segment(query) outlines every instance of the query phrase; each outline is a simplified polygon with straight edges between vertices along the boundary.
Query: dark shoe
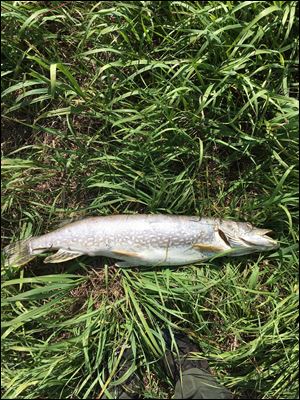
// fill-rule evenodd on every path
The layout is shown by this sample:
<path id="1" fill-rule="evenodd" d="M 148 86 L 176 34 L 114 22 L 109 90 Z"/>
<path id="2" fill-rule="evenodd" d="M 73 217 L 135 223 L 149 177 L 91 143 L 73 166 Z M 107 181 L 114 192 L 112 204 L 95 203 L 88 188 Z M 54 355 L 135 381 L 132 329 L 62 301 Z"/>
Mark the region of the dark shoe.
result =
<path id="1" fill-rule="evenodd" d="M 174 399 L 233 399 L 232 393 L 225 387 L 217 382 L 214 376 L 210 374 L 207 370 L 196 368 L 191 368 L 182 372 L 182 377 L 177 382 L 175 388 Z"/>
<path id="2" fill-rule="evenodd" d="M 121 399 L 139 399 L 140 395 L 143 391 L 142 385 L 143 379 L 134 371 L 127 379 L 126 381 L 119 385 L 115 386 L 110 386 L 109 389 L 110 394 L 114 396 L 114 398 Z M 121 359 L 121 367 L 116 375 L 116 380 L 121 379 L 125 375 L 132 365 L 133 359 L 133 354 L 131 348 L 125 350 Z M 101 398 L 106 399 L 105 394 Z"/>
<path id="3" fill-rule="evenodd" d="M 167 350 L 165 355 L 162 360 L 165 368 L 167 372 L 168 376 L 176 382 L 180 376 L 180 370 L 182 374 L 182 372 L 192 368 L 197 368 L 207 370 L 209 370 L 209 366 L 207 360 L 192 359 L 190 353 L 196 352 L 200 352 L 199 347 L 195 343 L 191 341 L 187 335 L 180 333 L 174 335 L 174 337 L 177 347 L 172 349 L 172 339 L 170 335 L 168 330 L 164 330 L 163 334 L 166 344 Z"/>
<path id="4" fill-rule="evenodd" d="M 190 340 L 188 336 L 183 334 L 175 334 L 174 338 L 177 348 L 172 348 L 172 340 L 168 331 L 166 329 L 163 333 L 167 348 L 166 354 L 163 359 L 163 363 L 168 376 L 174 381 L 175 387 L 174 399 L 232 399 L 233 397 L 232 393 L 226 388 L 218 383 L 215 378 L 210 372 L 207 360 L 192 359 L 188 354 L 200 352 L 200 350 L 198 346 Z"/>

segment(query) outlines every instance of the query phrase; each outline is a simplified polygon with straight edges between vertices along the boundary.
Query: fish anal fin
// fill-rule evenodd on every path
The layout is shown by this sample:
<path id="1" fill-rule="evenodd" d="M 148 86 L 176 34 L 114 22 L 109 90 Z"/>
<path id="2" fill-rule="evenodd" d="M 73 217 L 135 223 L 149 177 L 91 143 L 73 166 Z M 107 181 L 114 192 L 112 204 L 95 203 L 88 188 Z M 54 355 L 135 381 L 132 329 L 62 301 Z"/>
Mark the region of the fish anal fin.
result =
<path id="1" fill-rule="evenodd" d="M 118 256 L 129 257 L 133 258 L 137 258 L 141 259 L 142 257 L 139 253 L 135 252 L 133 252 L 125 250 L 117 249 L 115 249 L 111 252 Z"/>
<path id="2" fill-rule="evenodd" d="M 224 251 L 224 248 L 219 247 L 217 246 L 201 243 L 196 243 L 192 245 L 193 248 L 200 251 L 204 251 L 217 252 Z"/>
<path id="3" fill-rule="evenodd" d="M 67 261 L 78 257 L 82 255 L 84 253 L 79 252 L 62 249 L 59 249 L 56 253 L 45 258 L 44 263 L 59 263 Z"/>

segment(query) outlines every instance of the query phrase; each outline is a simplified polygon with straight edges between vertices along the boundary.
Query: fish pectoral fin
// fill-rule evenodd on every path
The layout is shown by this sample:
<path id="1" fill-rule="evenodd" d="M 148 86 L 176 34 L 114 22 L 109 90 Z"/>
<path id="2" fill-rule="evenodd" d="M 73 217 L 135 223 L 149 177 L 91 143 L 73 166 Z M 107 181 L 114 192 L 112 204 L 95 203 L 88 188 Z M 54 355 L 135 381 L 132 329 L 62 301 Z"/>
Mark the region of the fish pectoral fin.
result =
<path id="1" fill-rule="evenodd" d="M 224 248 L 203 243 L 196 243 L 192 245 L 193 248 L 200 251 L 220 252 L 224 251 Z"/>
<path id="2" fill-rule="evenodd" d="M 78 257 L 82 255 L 84 253 L 69 250 L 61 249 L 59 249 L 56 253 L 45 258 L 44 263 L 58 263 L 67 261 Z"/>
<path id="3" fill-rule="evenodd" d="M 117 261 L 119 262 L 115 263 L 115 266 L 123 268 L 121 267 L 129 267 L 136 266 L 136 264 L 135 263 L 131 263 L 126 261 Z"/>
<path id="4" fill-rule="evenodd" d="M 125 250 L 123 250 L 115 249 L 111 251 L 117 256 L 136 258 L 142 259 L 143 258 L 142 255 L 136 252 L 133 252 Z"/>

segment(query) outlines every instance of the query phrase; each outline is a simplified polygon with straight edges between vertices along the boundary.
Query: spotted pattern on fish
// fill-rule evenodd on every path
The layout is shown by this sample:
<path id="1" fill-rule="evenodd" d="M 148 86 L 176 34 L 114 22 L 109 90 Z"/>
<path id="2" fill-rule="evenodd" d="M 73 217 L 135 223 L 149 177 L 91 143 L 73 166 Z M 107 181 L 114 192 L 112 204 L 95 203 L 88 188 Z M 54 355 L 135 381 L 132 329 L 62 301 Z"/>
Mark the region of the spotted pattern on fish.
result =
<path id="1" fill-rule="evenodd" d="M 84 254 L 92 256 L 100 255 L 125 261 L 130 265 L 181 265 L 200 262 L 224 252 L 231 256 L 247 254 L 259 251 L 277 249 L 278 243 L 267 235 L 269 230 L 255 228 L 249 223 L 229 221 L 213 218 L 201 218 L 194 216 L 152 215 L 137 214 L 139 215 L 118 215 L 102 217 L 91 217 L 71 223 L 52 232 L 7 246 L 4 250 L 6 257 L 6 264 L 23 264 L 34 256 L 47 251 L 57 250 L 59 253 L 47 258 L 54 262 L 62 262 Z"/>

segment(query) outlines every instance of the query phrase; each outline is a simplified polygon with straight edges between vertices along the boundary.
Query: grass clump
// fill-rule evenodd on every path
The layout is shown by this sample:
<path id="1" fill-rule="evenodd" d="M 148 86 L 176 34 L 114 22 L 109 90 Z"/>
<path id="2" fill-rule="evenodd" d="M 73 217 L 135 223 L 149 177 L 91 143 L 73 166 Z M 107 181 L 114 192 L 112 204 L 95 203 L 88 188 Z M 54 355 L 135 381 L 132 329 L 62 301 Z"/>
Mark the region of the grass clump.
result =
<path id="1" fill-rule="evenodd" d="M 44 266 L 39 259 L 20 271 L 3 270 L 2 307 L 2 394 L 4 398 L 98 398 L 104 393 L 109 398 L 114 398 L 114 388 L 136 373 L 144 377 L 140 391 L 142 397 L 167 398 L 173 394 L 173 385 L 161 367 L 160 359 L 167 349 L 162 330 L 186 332 L 200 347 L 197 357 L 207 359 L 218 380 L 232 390 L 237 398 L 295 398 L 298 394 L 297 370 L 298 238 L 298 2 L 183 2 L 179 1 L 101 2 L 16 2 L 2 1 L 2 243 L 43 233 L 58 226 L 63 221 L 90 215 L 106 215 L 114 213 L 163 213 L 214 216 L 248 221 L 259 227 L 274 229 L 281 244 L 279 251 L 238 258 L 222 258 L 200 266 L 160 269 L 113 269 L 111 260 L 83 258 L 62 265 Z M 128 373 L 121 376 L 123 354 L 130 347 L 134 355 Z"/>

